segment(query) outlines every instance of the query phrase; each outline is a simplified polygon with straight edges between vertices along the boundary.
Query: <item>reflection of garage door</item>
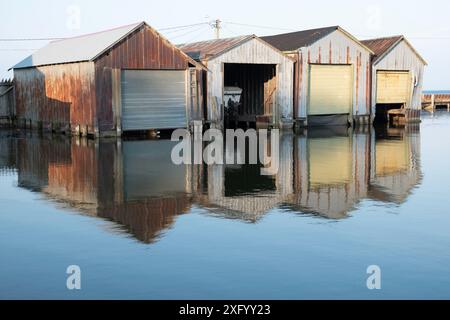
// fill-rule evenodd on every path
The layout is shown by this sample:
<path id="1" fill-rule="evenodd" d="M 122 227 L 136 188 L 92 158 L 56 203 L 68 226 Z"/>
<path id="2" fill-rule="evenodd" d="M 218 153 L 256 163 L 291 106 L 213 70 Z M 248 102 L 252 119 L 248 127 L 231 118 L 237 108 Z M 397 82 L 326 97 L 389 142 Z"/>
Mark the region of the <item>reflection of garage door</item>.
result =
<path id="1" fill-rule="evenodd" d="M 186 193 L 186 167 L 174 165 L 171 159 L 171 153 L 176 143 L 169 140 L 155 141 L 147 140 L 145 141 L 127 141 L 123 143 L 123 170 L 124 188 L 123 190 L 125 198 L 128 201 L 147 199 L 154 197 L 169 197 Z"/>
<path id="2" fill-rule="evenodd" d="M 409 95 L 410 90 L 411 80 L 408 72 L 400 71 L 377 71 L 377 104 L 402 103 L 407 103 Z"/>
<path id="3" fill-rule="evenodd" d="M 186 113 L 186 96 L 185 71 L 167 71 L 126 70 L 122 72 L 122 129 L 125 131 L 135 130 L 184 128 L 187 126 Z"/>
<path id="4" fill-rule="evenodd" d="M 316 138 L 308 140 L 309 162 L 309 180 L 311 187 L 319 187 L 324 186 L 345 184 L 350 182 L 352 178 L 352 162 L 353 156 L 351 142 L 350 138 L 346 137 L 336 137 L 332 138 Z"/>
<path id="5" fill-rule="evenodd" d="M 353 83 L 352 66 L 346 65 L 311 65 L 310 74 L 310 96 L 309 115 L 321 115 L 344 114 L 348 114 L 351 112 L 352 104 Z"/>
<path id="6" fill-rule="evenodd" d="M 397 175 L 406 171 L 410 168 L 410 160 L 408 147 L 404 141 L 383 141 L 376 142 L 376 177 L 393 176 Z"/>

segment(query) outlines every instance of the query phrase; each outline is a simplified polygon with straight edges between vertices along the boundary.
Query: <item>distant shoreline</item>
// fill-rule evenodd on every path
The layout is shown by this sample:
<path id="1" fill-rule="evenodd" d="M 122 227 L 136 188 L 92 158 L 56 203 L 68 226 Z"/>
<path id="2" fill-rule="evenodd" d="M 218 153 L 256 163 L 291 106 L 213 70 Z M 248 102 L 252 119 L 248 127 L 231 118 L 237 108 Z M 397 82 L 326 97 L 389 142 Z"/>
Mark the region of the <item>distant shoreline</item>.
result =
<path id="1" fill-rule="evenodd" d="M 425 90 L 424 89 L 423 94 L 450 94 L 450 90 Z"/>

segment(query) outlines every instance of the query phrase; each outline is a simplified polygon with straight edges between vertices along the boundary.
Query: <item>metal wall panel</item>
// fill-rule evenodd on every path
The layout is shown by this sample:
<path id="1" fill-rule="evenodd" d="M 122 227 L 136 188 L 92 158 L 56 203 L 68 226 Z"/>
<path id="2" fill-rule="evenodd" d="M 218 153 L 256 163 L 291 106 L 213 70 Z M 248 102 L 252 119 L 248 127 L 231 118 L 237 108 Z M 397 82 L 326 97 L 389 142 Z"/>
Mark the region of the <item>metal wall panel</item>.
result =
<path id="1" fill-rule="evenodd" d="M 117 44 L 108 52 L 98 58 L 95 62 L 95 68 L 97 115 L 98 126 L 100 131 L 112 131 L 116 129 L 117 125 L 112 106 L 111 77 L 111 69 L 156 70 L 184 70 L 188 69 L 189 63 L 189 59 L 175 46 L 165 39 L 154 30 L 144 25 L 143 27 L 129 35 L 128 37 Z"/>
<path id="2" fill-rule="evenodd" d="M 375 115 L 376 109 L 377 84 L 376 80 L 378 70 L 399 70 L 410 71 L 411 75 L 415 82 L 411 85 L 411 90 L 409 102 L 406 108 L 411 109 L 420 110 L 421 108 L 422 91 L 424 78 L 424 68 L 425 66 L 423 62 L 415 53 L 407 43 L 404 41 L 400 43 L 393 49 L 382 59 L 373 65 L 373 70 L 372 111 Z"/>
<path id="3" fill-rule="evenodd" d="M 126 131 L 135 130 L 160 129 L 168 129 L 183 128 L 187 127 L 186 110 L 186 71 L 150 70 L 126 70 L 122 72 L 122 130 Z"/>
<path id="4" fill-rule="evenodd" d="M 207 72 L 208 120 L 215 121 L 220 121 L 220 112 L 216 112 L 215 104 L 220 106 L 223 102 L 224 70 L 223 66 L 225 63 L 264 64 L 271 64 L 277 66 L 276 75 L 277 80 L 276 103 L 275 108 L 276 112 L 275 117 L 282 121 L 293 121 L 293 70 L 294 62 L 285 55 L 259 39 L 252 39 L 231 50 L 230 50 L 219 56 L 207 61 L 207 66 L 210 72 Z"/>
<path id="5" fill-rule="evenodd" d="M 19 120 L 33 121 L 33 126 L 40 122 L 45 126 L 52 123 L 64 125 L 88 127 L 89 133 L 94 133 L 96 115 L 95 71 L 93 62 L 85 62 L 60 65 L 45 66 L 36 68 L 20 69 L 14 69 L 16 101 L 16 115 Z"/>
<path id="6" fill-rule="evenodd" d="M 309 115 L 351 114 L 353 86 L 352 67 L 348 65 L 311 65 L 310 78 L 310 92 Z"/>
<path id="7" fill-rule="evenodd" d="M 394 103 L 402 103 L 406 104 L 409 100 L 411 84 L 411 80 L 410 73 L 406 71 L 377 71 L 377 103 L 383 104 Z"/>
<path id="8" fill-rule="evenodd" d="M 370 81 L 371 55 L 369 51 L 340 31 L 336 31 L 307 47 L 301 48 L 299 52 L 297 68 L 298 77 L 296 89 L 296 93 L 298 101 L 298 106 L 296 114 L 298 118 L 307 118 L 309 96 L 310 70 L 309 65 L 314 64 L 353 65 L 353 85 L 352 110 L 351 114 L 356 115 L 370 115 L 370 104 L 371 92 Z"/>

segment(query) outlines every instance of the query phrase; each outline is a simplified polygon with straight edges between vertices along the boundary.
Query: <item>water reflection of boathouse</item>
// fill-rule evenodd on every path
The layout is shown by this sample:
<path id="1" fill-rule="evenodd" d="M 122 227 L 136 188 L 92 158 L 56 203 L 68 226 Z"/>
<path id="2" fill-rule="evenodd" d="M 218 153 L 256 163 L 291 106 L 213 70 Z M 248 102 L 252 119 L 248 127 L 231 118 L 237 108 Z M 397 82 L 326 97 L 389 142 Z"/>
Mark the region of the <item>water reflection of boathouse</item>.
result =
<path id="1" fill-rule="evenodd" d="M 17 168 L 19 186 L 41 193 L 61 206 L 83 214 L 110 220 L 142 242 L 151 243 L 174 224 L 178 215 L 191 212 L 194 206 L 214 216 L 251 222 L 257 222 L 272 210 L 278 208 L 300 214 L 311 214 L 331 219 L 345 219 L 361 201 L 366 199 L 401 204 L 407 199 L 413 189 L 421 182 L 420 159 L 420 139 L 417 128 L 411 127 L 406 130 L 390 129 L 377 135 L 368 128 L 357 131 L 338 129 L 325 131 L 309 130 L 305 135 L 283 134 L 280 138 L 280 164 L 278 172 L 273 176 L 260 176 L 260 166 L 222 166 L 218 165 L 180 166 L 173 165 L 170 156 L 174 142 L 165 140 L 125 141 L 112 141 L 18 136 L 0 139 L 2 150 L 1 160 L 3 171 Z"/>

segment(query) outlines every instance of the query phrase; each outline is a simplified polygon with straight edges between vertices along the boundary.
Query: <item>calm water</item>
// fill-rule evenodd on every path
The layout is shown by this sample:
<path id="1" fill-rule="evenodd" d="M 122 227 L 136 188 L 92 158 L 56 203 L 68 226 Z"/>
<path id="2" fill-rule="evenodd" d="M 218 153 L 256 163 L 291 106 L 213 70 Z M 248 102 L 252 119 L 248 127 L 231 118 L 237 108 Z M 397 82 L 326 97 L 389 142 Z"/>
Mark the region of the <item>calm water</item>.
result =
<path id="1" fill-rule="evenodd" d="M 282 157 L 279 173 L 273 177 L 261 177 L 257 166 L 206 166 L 178 167 L 171 165 L 170 152 L 173 145 L 171 141 L 148 141 L 98 142 L 45 137 L 27 134 L 2 132 L 0 140 L 0 298 L 117 299 L 333 299 L 450 298 L 450 116 L 446 112 L 432 116 L 425 115 L 421 128 L 392 129 L 375 132 L 367 129 L 354 132 L 345 130 L 309 131 L 308 136 L 282 135 L 280 143 Z M 369 291 L 366 286 L 366 267 L 376 264 L 382 268 L 382 291 Z M 66 290 L 66 267 L 78 264 L 82 270 L 82 291 Z"/>

